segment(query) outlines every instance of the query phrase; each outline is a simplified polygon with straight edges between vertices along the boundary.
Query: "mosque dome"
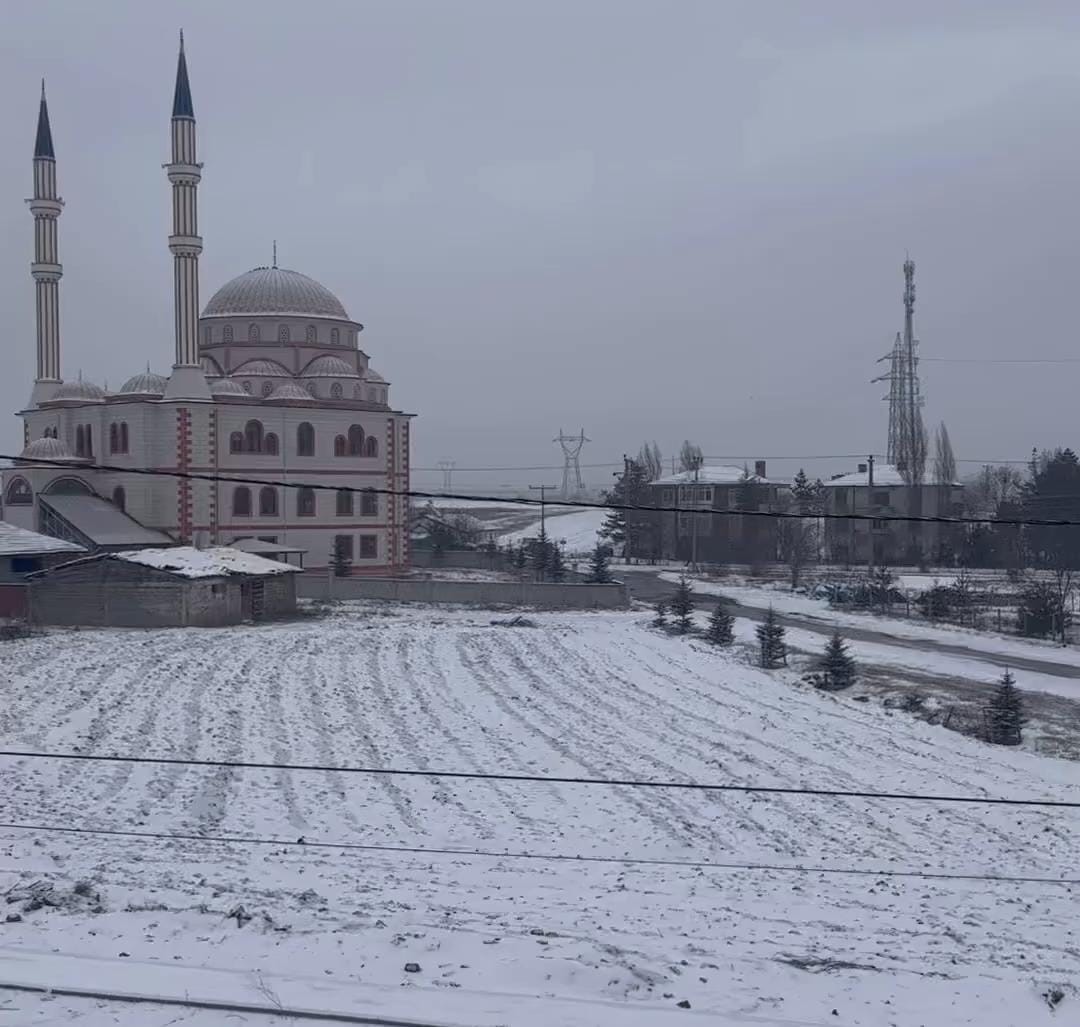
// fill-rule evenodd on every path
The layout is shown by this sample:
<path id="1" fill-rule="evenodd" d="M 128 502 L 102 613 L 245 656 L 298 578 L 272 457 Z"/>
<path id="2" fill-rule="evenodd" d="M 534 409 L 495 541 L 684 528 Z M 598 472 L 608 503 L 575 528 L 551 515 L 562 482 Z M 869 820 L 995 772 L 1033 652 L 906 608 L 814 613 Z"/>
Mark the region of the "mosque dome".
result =
<path id="1" fill-rule="evenodd" d="M 213 395 L 236 395 L 250 398 L 249 395 L 238 380 L 224 378 L 210 383 L 210 390 Z"/>
<path id="2" fill-rule="evenodd" d="M 49 401 L 54 402 L 66 401 L 87 402 L 103 402 L 107 395 L 104 389 L 94 383 L 80 379 L 75 381 L 62 383 L 53 394 Z"/>
<path id="3" fill-rule="evenodd" d="M 120 394 L 128 394 L 162 396 L 165 392 L 169 381 L 164 376 L 148 371 L 136 375 L 126 381 L 120 389 Z"/>
<path id="4" fill-rule="evenodd" d="M 313 401 L 315 397 L 302 386 L 294 381 L 285 381 L 266 397 L 269 402 L 286 400 Z"/>
<path id="5" fill-rule="evenodd" d="M 301 377 L 306 378 L 318 377 L 351 378 L 359 378 L 360 376 L 354 367 L 341 358 L 333 355 L 323 355 L 312 360 L 301 373 Z"/>
<path id="6" fill-rule="evenodd" d="M 283 268 L 262 266 L 255 268 L 227 282 L 209 300 L 202 313 L 202 317 L 225 316 L 283 315 L 312 316 L 349 321 L 349 316 L 340 301 L 321 284 L 301 273 Z"/>
<path id="7" fill-rule="evenodd" d="M 237 377 L 274 377 L 291 378 L 292 374 L 286 367 L 274 360 L 257 358 L 246 362 L 233 370 L 230 376 Z"/>
<path id="8" fill-rule="evenodd" d="M 32 441 L 25 447 L 20 455 L 19 460 L 72 460 L 76 459 L 61 440 L 49 437 L 44 437 Z"/>

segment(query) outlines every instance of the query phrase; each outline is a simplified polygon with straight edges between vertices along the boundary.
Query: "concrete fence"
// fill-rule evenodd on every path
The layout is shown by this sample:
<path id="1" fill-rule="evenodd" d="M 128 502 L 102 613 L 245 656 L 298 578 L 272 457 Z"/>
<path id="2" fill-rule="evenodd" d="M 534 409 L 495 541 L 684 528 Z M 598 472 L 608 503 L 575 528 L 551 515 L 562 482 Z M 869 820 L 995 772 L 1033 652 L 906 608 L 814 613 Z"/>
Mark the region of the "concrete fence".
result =
<path id="1" fill-rule="evenodd" d="M 312 575 L 297 575 L 297 595 L 303 598 L 326 598 L 407 602 L 461 604 L 485 607 L 522 606 L 553 610 L 576 609 L 623 609 L 629 606 L 629 595 L 623 583 L 602 584 L 548 583 L 505 581 L 466 581 L 427 579 L 400 579 L 356 577 L 330 578 L 326 574 Z"/>

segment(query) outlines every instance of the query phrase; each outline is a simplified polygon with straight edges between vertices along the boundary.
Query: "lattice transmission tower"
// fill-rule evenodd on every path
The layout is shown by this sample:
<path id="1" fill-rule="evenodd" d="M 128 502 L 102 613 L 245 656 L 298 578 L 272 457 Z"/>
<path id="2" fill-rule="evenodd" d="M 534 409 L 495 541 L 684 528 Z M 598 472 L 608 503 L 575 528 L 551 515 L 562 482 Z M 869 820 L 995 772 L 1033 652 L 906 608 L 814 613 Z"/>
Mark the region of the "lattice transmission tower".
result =
<path id="1" fill-rule="evenodd" d="M 560 432 L 553 441 L 559 443 L 562 449 L 564 460 L 563 476 L 561 490 L 562 499 L 568 499 L 584 492 L 585 488 L 581 473 L 580 456 L 584 444 L 590 441 L 585 435 L 583 428 L 578 435 L 567 435 L 560 427 Z"/>
<path id="2" fill-rule="evenodd" d="M 922 419 L 923 400 L 918 370 L 918 341 L 914 338 L 913 320 L 915 300 L 914 272 L 916 264 L 908 257 L 903 266 L 905 285 L 903 297 L 905 317 L 903 334 L 898 332 L 891 352 L 880 358 L 878 362 L 889 361 L 889 371 L 873 381 L 889 381 L 889 394 L 885 398 L 889 404 L 889 419 L 887 459 L 897 468 L 907 485 L 922 485 L 925 473 L 927 446 L 926 434 Z"/>
<path id="3" fill-rule="evenodd" d="M 452 487 L 452 478 L 453 472 L 456 466 L 456 462 L 452 460 L 440 460 L 437 464 L 438 469 L 442 472 L 443 479 L 442 484 L 443 491 L 449 492 Z"/>

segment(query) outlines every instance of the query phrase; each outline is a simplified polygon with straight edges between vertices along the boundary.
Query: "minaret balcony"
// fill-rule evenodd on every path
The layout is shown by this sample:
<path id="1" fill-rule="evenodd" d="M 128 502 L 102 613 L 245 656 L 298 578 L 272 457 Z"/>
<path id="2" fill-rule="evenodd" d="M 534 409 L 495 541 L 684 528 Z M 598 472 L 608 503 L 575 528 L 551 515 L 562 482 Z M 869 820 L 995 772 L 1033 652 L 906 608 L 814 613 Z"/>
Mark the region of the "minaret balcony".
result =
<path id="1" fill-rule="evenodd" d="M 57 217 L 61 214 L 64 204 L 62 199 L 58 198 L 54 198 L 35 197 L 26 200 L 32 213 L 36 216 L 48 216 Z"/>
<path id="2" fill-rule="evenodd" d="M 175 184 L 197 185 L 201 180 L 202 163 L 171 163 L 162 166 L 167 170 L 168 180 Z"/>
<path id="3" fill-rule="evenodd" d="M 187 256 L 198 256 L 203 248 L 203 240 L 200 236 L 177 235 L 170 235 L 168 244 L 170 250 L 174 255 Z"/>
<path id="4" fill-rule="evenodd" d="M 62 265 L 58 263 L 34 262 L 31 265 L 31 275 L 35 280 L 44 281 L 57 281 L 62 277 L 63 271 Z"/>

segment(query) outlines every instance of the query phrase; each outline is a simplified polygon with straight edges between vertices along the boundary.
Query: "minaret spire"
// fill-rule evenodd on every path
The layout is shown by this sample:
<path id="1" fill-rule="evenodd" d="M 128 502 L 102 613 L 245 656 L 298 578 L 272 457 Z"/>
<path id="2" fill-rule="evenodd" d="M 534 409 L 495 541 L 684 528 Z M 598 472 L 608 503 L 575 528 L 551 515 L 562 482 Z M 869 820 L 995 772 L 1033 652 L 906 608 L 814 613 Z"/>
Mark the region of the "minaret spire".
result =
<path id="1" fill-rule="evenodd" d="M 34 219 L 35 237 L 34 258 L 30 272 L 35 283 L 36 306 L 37 366 L 32 402 L 36 404 L 50 397 L 60 383 L 59 310 L 59 284 L 63 269 L 59 261 L 57 220 L 63 208 L 63 202 L 57 192 L 55 156 L 43 79 L 33 159 L 33 197 L 27 201 Z"/>
<path id="2" fill-rule="evenodd" d="M 182 31 L 181 33 L 171 123 L 171 162 L 165 166 L 172 187 L 173 231 L 169 239 L 169 247 L 174 259 L 175 363 L 165 398 L 210 398 L 209 389 L 201 369 L 198 350 L 199 286 L 198 259 L 202 249 L 202 239 L 198 234 L 197 211 L 197 188 L 201 178 L 201 164 L 197 162 L 195 122 Z"/>

